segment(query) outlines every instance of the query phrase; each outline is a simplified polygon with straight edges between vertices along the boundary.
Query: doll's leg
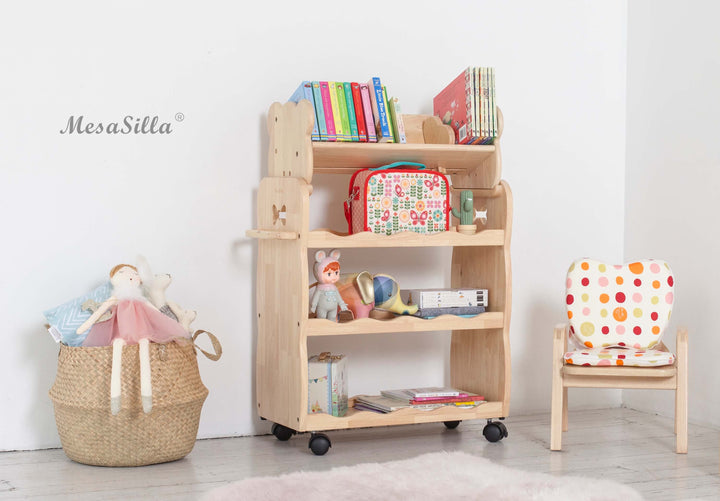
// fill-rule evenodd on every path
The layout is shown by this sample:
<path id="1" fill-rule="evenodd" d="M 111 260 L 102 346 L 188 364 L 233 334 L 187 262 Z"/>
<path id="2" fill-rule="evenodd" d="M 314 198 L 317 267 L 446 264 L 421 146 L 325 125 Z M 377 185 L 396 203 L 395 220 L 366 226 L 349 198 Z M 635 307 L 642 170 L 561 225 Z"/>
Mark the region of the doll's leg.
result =
<path id="1" fill-rule="evenodd" d="M 333 322 L 337 322 L 337 307 L 336 307 L 329 310 L 326 317 L 327 319 Z"/>
<path id="2" fill-rule="evenodd" d="M 124 340 L 120 338 L 116 338 L 113 342 L 113 351 L 111 375 L 111 388 L 110 392 L 111 400 L 111 413 L 116 416 L 119 412 L 121 407 L 121 384 L 122 362 L 122 348 L 126 344 Z"/>
<path id="3" fill-rule="evenodd" d="M 150 413 L 152 409 L 152 399 L 151 376 L 149 353 L 149 340 L 146 338 L 138 340 L 139 348 L 141 393 L 143 409 L 145 413 Z"/>

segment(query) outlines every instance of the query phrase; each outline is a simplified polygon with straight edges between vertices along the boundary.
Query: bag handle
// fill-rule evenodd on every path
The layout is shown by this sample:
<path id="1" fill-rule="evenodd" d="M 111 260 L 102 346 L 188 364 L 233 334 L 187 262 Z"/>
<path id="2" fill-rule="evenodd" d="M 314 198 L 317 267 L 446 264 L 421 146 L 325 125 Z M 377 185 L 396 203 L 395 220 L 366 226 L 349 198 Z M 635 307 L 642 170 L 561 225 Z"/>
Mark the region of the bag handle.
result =
<path id="1" fill-rule="evenodd" d="M 407 168 L 421 170 L 427 169 L 425 165 L 421 163 L 405 161 L 400 161 L 385 165 L 378 167 L 367 169 L 373 171 L 385 170 L 395 168 L 399 168 L 403 166 L 407 166 Z"/>
<path id="2" fill-rule="evenodd" d="M 222 347 L 219 341 L 216 336 L 209 332 L 204 330 L 198 330 L 193 334 L 192 338 L 194 346 L 201 352 L 209 359 L 213 361 L 216 361 L 220 359 L 222 355 Z M 212 344 L 215 353 L 213 354 L 207 352 L 198 346 L 194 341 L 203 333 L 207 334 Z"/>

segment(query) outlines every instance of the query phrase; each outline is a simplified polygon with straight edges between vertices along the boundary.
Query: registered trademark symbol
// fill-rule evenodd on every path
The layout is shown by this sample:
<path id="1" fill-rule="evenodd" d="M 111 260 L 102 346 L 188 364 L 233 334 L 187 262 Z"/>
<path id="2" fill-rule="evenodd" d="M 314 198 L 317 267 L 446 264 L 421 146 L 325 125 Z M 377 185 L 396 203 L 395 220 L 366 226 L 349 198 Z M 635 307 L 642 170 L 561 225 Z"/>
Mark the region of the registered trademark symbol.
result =
<path id="1" fill-rule="evenodd" d="M 180 112 L 177 112 L 175 116 L 175 120 L 178 122 L 182 122 L 185 118 L 184 114 Z"/>

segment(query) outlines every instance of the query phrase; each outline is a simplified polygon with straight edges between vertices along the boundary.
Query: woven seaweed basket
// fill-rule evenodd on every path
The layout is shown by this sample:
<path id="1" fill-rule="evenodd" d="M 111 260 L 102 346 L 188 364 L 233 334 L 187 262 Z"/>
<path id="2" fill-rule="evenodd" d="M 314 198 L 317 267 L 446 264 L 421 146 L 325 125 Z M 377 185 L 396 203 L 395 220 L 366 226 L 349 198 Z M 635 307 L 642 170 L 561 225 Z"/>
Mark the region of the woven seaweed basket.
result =
<path id="1" fill-rule="evenodd" d="M 110 409 L 110 380 L 112 361 L 112 347 L 72 347 L 61 345 L 55 382 L 49 393 L 54 405 L 56 424 L 64 451 L 69 458 L 80 463 L 101 466 L 138 466 L 173 461 L 186 456 L 193 448 L 196 439 L 201 409 L 209 392 L 200 379 L 195 345 L 189 341 L 182 343 L 150 344 L 150 359 L 153 401 L 152 411 L 148 414 L 143 413 L 141 400 L 138 345 L 123 346 L 121 383 L 122 391 L 122 403 L 120 413 L 112 415 Z M 222 351 L 220 344 L 212 334 L 207 333 L 213 344 L 215 355 L 199 350 L 212 360 L 220 359 Z M 193 337 L 193 342 L 199 334 L 207 331 L 197 331 Z"/>

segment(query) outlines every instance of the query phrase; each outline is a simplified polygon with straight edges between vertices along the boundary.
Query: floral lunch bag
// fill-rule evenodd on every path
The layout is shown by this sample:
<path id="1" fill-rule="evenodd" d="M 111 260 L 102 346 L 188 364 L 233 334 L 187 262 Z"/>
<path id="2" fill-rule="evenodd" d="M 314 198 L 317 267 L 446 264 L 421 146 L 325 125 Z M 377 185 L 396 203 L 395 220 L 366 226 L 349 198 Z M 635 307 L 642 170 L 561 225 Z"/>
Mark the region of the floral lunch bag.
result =
<path id="1" fill-rule="evenodd" d="M 344 207 L 350 234 L 366 231 L 387 235 L 407 231 L 425 234 L 447 231 L 450 226 L 450 203 L 447 177 L 441 173 L 429 170 L 422 164 L 411 162 L 397 162 L 380 167 L 364 169 L 355 172 L 350 180 L 348 198 L 345 202 Z"/>

